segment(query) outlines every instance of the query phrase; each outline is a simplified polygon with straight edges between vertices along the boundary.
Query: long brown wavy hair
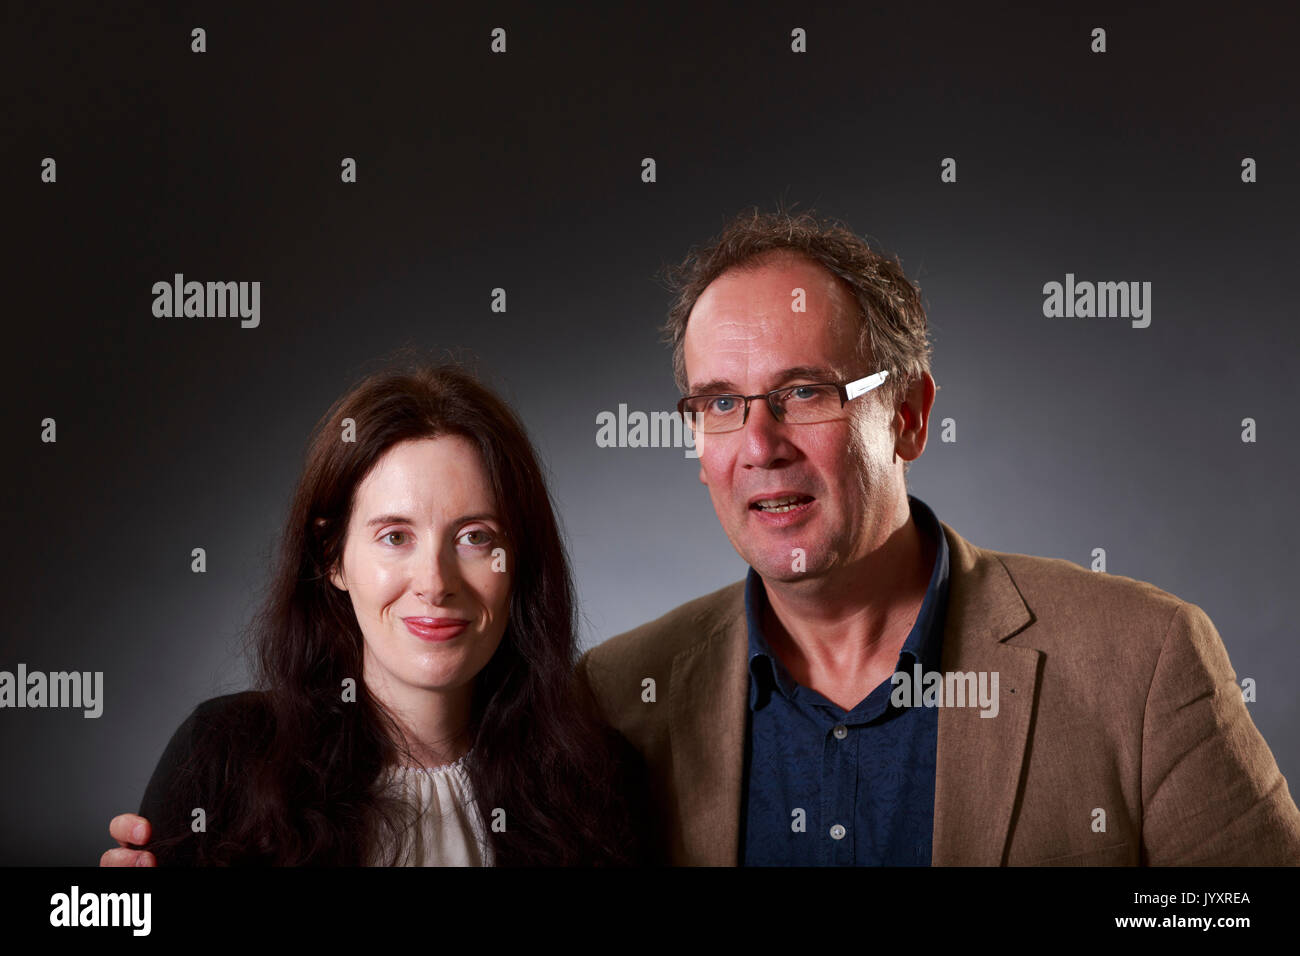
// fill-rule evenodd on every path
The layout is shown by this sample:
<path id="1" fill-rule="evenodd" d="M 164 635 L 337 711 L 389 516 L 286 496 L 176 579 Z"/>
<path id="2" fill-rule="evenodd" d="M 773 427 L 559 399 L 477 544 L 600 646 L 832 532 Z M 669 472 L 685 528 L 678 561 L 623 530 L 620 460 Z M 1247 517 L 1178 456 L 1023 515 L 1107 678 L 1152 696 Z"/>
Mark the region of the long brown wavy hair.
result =
<path id="1" fill-rule="evenodd" d="M 504 810 L 505 829 L 488 828 L 496 865 L 618 865 L 642 862 L 642 828 L 633 805 L 639 779 L 620 738 L 599 721 L 589 695 L 572 677 L 577 650 L 575 600 L 569 565 L 541 466 L 521 423 L 509 406 L 460 366 L 417 363 L 373 373 L 337 400 L 315 427 L 283 532 L 269 594 L 251 630 L 259 690 L 256 706 L 237 709 L 237 717 L 196 736 L 183 780 L 202 781 L 214 827 L 197 842 L 184 833 L 149 846 L 165 864 L 168 846 L 190 840 L 189 861 L 197 864 L 362 865 L 386 835 L 394 863 L 414 810 L 379 784 L 385 768 L 407 757 L 396 723 L 362 682 L 363 640 L 349 597 L 329 583 L 329 572 L 340 561 L 356 489 L 386 451 L 404 441 L 459 434 L 478 448 L 505 528 L 513 577 L 505 637 L 475 682 L 467 769 L 482 820 L 491 823 L 496 809 Z M 344 679 L 356 680 L 356 702 L 343 701 Z M 355 424 L 355 442 L 341 439 L 347 418 Z"/>

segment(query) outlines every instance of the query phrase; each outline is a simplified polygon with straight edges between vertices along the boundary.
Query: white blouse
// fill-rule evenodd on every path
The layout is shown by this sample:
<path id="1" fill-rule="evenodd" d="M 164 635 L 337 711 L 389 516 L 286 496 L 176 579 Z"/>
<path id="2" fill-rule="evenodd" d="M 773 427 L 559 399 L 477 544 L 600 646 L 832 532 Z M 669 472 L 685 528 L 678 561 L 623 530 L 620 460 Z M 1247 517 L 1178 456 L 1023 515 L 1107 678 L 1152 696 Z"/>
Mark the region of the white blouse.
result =
<path id="1" fill-rule="evenodd" d="M 385 775 L 386 785 L 398 791 L 418 809 L 419 816 L 404 842 L 397 866 L 493 866 L 492 852 L 483 823 L 472 795 L 471 783 L 465 765 L 467 754 L 454 763 L 434 768 L 412 767 L 389 767 Z M 387 842 L 371 859 L 371 865 L 385 865 L 391 846 Z"/>

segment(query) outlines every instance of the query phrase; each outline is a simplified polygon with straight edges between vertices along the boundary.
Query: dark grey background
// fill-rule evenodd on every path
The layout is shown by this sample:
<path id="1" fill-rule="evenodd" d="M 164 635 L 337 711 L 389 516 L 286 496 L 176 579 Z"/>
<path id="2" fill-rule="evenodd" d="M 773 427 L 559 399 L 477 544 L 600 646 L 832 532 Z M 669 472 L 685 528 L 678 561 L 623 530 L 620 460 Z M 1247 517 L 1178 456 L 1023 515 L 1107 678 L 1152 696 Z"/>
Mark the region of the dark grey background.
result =
<path id="1" fill-rule="evenodd" d="M 6 233 L 3 572 L 8 597 L 0 669 L 105 671 L 105 713 L 95 721 L 67 711 L 0 710 L 0 864 L 96 863 L 113 813 L 134 809 L 167 738 L 198 700 L 247 686 L 238 644 L 256 604 L 310 427 L 339 393 L 399 345 L 463 350 L 521 412 L 550 470 L 574 560 L 590 645 L 743 575 L 690 462 L 676 449 L 597 449 L 599 411 L 669 409 L 677 398 L 657 329 L 669 299 L 654 275 L 744 206 L 784 201 L 839 217 L 899 256 L 929 305 L 939 385 L 929 447 L 910 472 L 910 489 L 974 544 L 1089 563 L 1093 547 L 1106 548 L 1109 573 L 1151 581 L 1208 611 L 1239 673 L 1260 683 L 1251 712 L 1295 790 L 1300 758 L 1296 700 L 1295 471 L 1297 465 L 1295 281 L 1298 145 L 1295 22 L 1260 10 L 1169 4 L 1136 13 L 1084 4 L 1051 13 L 991 4 L 809 12 L 802 3 L 542 13 L 522 4 L 357 13 L 235 11 L 227 3 L 10 13 L 3 48 L 12 107 L 2 128 Z M 235 319 L 155 319 L 150 286 L 178 271 L 193 279 L 262 281 L 262 326 L 244 331 Z M 1152 281 L 1152 325 L 1135 330 L 1123 319 L 1044 319 L 1041 286 L 1070 272 L 1082 279 Z M 489 30 L 507 28 L 508 54 L 489 54 Z M 359 183 L 338 182 L 342 157 L 358 159 Z M 1088 52 L 1092 27 L 1107 28 L 1109 53 Z M 207 28 L 208 53 L 189 53 L 191 27 Z M 207 548 L 208 574 L 190 573 L 190 548 Z M 58 184 L 39 182 L 42 157 L 57 158 Z M 45 416 L 58 419 L 58 445 L 38 441 Z M 790 53 L 790 29 L 807 29 L 809 53 Z M 1242 157 L 1259 161 L 1259 183 L 1240 182 Z M 508 313 L 488 311 L 494 286 L 508 289 Z M 957 158 L 958 183 L 940 183 L 939 162 Z M 1258 420 L 1259 443 L 1240 442 L 1242 418 Z M 644 156 L 658 160 L 658 183 L 639 181 Z M 957 442 L 938 440 L 943 419 L 956 420 Z"/>

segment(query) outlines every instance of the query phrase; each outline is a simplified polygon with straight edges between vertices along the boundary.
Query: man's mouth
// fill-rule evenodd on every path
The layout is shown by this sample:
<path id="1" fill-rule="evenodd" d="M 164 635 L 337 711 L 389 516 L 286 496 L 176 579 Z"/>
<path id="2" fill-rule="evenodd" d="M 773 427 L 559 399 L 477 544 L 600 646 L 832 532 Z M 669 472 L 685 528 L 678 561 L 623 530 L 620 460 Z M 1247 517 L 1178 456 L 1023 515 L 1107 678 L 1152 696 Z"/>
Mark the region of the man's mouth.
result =
<path id="1" fill-rule="evenodd" d="M 797 494 L 787 494 L 779 496 L 757 499 L 750 504 L 749 508 L 769 514 L 779 514 L 791 512 L 809 503 L 813 500 L 812 496 Z"/>

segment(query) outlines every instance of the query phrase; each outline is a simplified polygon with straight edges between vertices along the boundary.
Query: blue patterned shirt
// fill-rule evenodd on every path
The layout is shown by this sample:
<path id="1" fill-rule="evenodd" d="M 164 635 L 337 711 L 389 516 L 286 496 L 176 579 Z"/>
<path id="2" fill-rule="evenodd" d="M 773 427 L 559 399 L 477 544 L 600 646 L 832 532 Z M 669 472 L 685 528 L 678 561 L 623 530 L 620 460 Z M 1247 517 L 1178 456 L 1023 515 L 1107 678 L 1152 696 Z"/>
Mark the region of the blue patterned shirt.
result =
<path id="1" fill-rule="evenodd" d="M 746 581 L 745 598 L 749 643 L 750 701 L 742 811 L 741 858 L 742 865 L 931 865 L 938 711 L 934 706 L 896 707 L 889 700 L 894 686 L 887 678 L 849 712 L 794 681 L 767 643 L 761 625 L 766 596 L 761 578 L 751 567 Z M 923 671 L 939 671 L 948 591 L 949 548 L 935 515 L 921 500 L 908 495 L 913 519 L 938 547 L 926 595 L 916 621 L 901 650 L 895 670 L 913 674 L 913 664 L 919 662 Z"/>

